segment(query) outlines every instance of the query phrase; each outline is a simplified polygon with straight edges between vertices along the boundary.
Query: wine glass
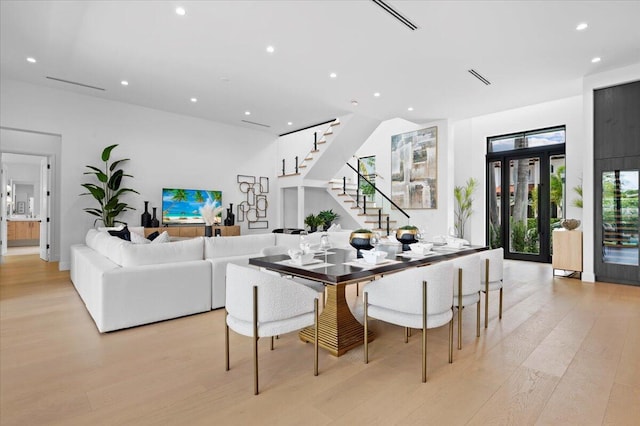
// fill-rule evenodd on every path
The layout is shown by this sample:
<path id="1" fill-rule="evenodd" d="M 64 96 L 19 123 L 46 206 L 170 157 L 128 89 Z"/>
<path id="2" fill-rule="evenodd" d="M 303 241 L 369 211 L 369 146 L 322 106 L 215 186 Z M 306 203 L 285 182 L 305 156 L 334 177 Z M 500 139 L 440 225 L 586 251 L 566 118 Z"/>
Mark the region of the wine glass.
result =
<path id="1" fill-rule="evenodd" d="M 375 232 L 370 236 L 370 240 L 369 242 L 372 247 L 374 252 L 377 250 L 377 246 L 379 245 L 381 237 L 380 234 L 381 233 Z"/>
<path id="2" fill-rule="evenodd" d="M 325 264 L 327 261 L 327 257 L 328 251 L 331 247 L 331 243 L 329 239 L 329 237 L 327 233 L 323 233 L 320 239 L 320 247 L 319 245 L 320 250 L 324 251 L 325 259 Z"/>
<path id="3" fill-rule="evenodd" d="M 309 253 L 310 251 L 310 244 L 307 237 L 306 233 L 304 234 L 300 234 L 299 245 L 300 248 L 304 254 Z"/>

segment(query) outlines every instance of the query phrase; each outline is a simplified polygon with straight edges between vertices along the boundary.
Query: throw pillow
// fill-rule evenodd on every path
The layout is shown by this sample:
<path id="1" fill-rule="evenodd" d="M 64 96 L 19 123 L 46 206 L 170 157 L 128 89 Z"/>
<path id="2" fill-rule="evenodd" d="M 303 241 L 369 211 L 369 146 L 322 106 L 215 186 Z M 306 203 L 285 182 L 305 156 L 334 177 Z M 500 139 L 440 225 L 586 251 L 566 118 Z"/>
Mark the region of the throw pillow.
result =
<path id="1" fill-rule="evenodd" d="M 167 231 L 164 231 L 157 237 L 152 241 L 150 242 L 153 244 L 161 243 L 165 243 L 170 241 L 170 237 Z"/>
<path id="2" fill-rule="evenodd" d="M 158 237 L 160 235 L 158 231 L 154 231 L 154 232 L 148 235 L 147 238 L 148 240 L 152 241 Z"/>
<path id="3" fill-rule="evenodd" d="M 152 242 L 148 239 L 134 232 L 130 232 L 131 242 L 134 244 L 148 244 Z"/>
<path id="4" fill-rule="evenodd" d="M 131 241 L 131 234 L 126 225 L 120 230 L 109 230 L 108 233 L 113 236 L 115 236 L 122 239 L 126 241 Z"/>

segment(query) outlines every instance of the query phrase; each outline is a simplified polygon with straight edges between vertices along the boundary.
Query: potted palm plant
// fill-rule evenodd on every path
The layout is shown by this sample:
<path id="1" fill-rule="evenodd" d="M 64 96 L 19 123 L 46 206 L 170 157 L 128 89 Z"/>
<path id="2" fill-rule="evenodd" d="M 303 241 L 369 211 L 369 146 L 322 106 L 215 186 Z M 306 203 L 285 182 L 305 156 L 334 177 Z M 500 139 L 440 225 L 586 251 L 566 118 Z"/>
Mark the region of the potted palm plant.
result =
<path id="1" fill-rule="evenodd" d="M 305 225 L 309 226 L 310 230 L 310 232 L 316 232 L 318 227 L 319 226 L 320 226 L 324 223 L 322 218 L 319 215 L 309 214 L 305 219 L 304 221 Z"/>
<path id="2" fill-rule="evenodd" d="M 121 201 L 120 197 L 128 192 L 139 193 L 133 189 L 121 187 L 122 181 L 124 177 L 133 177 L 122 170 L 119 166 L 130 159 L 121 159 L 110 162 L 111 152 L 119 144 L 115 144 L 107 147 L 102 151 L 101 158 L 104 164 L 104 168 L 87 165 L 88 170 L 83 174 L 88 175 L 94 175 L 99 183 L 85 183 L 80 185 L 89 191 L 79 195 L 91 195 L 98 203 L 99 207 L 85 208 L 84 210 L 91 215 L 97 217 L 93 223 L 100 221 L 107 227 L 112 227 L 118 223 L 125 223 L 117 219 L 120 214 L 127 210 L 134 210 L 136 209 Z"/>
<path id="3" fill-rule="evenodd" d="M 477 180 L 473 178 L 469 178 L 464 186 L 456 186 L 454 189 L 454 197 L 456 202 L 455 211 L 455 221 L 454 225 L 456 233 L 456 237 L 460 238 L 464 238 L 464 234 L 466 222 L 473 212 L 472 205 L 473 200 L 472 196 L 477 186 Z"/>
<path id="4" fill-rule="evenodd" d="M 319 212 L 317 216 L 321 218 L 323 221 L 323 229 L 326 230 L 330 227 L 333 221 L 339 217 L 339 215 L 335 213 L 330 209 L 331 210 L 324 210 Z"/>

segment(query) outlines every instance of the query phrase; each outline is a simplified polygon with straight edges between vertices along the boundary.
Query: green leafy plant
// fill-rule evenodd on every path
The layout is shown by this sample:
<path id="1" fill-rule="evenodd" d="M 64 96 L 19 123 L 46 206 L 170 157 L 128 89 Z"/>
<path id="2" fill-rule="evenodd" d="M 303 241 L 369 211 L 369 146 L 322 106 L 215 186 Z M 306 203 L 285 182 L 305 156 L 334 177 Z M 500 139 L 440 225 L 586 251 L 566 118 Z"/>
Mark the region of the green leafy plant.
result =
<path id="1" fill-rule="evenodd" d="M 582 184 L 579 184 L 572 188 L 574 192 L 578 195 L 578 198 L 574 199 L 572 203 L 573 207 L 583 208 L 583 191 Z"/>
<path id="2" fill-rule="evenodd" d="M 454 189 L 454 197 L 456 202 L 455 211 L 455 221 L 454 226 L 457 238 L 464 238 L 464 229 L 467 221 L 473 212 L 472 205 L 473 200 L 472 196 L 477 186 L 478 182 L 475 178 L 469 178 L 464 186 L 456 186 Z"/>
<path id="3" fill-rule="evenodd" d="M 317 227 L 323 225 L 324 221 L 323 220 L 319 215 L 310 214 L 304 218 L 304 224 L 310 227 L 312 231 L 317 229 Z"/>
<path id="4" fill-rule="evenodd" d="M 404 230 L 418 230 L 418 228 L 416 226 L 412 225 L 405 225 L 400 227 L 397 229 Z"/>
<path id="5" fill-rule="evenodd" d="M 367 233 L 371 233 L 373 232 L 369 229 L 361 228 L 354 231 L 353 232 L 354 234 Z"/>
<path id="6" fill-rule="evenodd" d="M 327 225 L 331 224 L 331 222 L 339 217 L 339 215 L 334 212 L 330 209 L 331 210 L 324 210 L 319 212 L 317 216 L 323 220 L 323 224 Z"/>
<path id="7" fill-rule="evenodd" d="M 115 144 L 107 147 L 102 151 L 101 158 L 104 163 L 104 170 L 98 167 L 87 165 L 88 171 L 83 174 L 88 175 L 94 175 L 99 183 L 85 183 L 80 185 L 89 191 L 79 195 L 91 195 L 99 203 L 99 207 L 95 208 L 85 208 L 84 210 L 91 215 L 97 217 L 94 222 L 102 221 L 105 227 L 111 227 L 118 223 L 125 223 L 116 219 L 121 213 L 127 210 L 135 210 L 135 208 L 129 206 L 120 200 L 120 197 L 127 192 L 139 193 L 133 189 L 121 187 L 123 177 L 133 177 L 122 170 L 119 166 L 130 159 L 121 159 L 110 162 L 111 152 L 119 144 Z"/>

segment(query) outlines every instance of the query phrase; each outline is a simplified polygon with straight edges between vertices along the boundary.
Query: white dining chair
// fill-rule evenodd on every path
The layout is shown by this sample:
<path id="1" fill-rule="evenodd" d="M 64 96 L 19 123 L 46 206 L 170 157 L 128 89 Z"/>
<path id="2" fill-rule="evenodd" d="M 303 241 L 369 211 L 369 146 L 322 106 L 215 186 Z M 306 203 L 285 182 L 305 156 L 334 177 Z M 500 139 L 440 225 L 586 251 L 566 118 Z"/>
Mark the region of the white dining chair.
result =
<path id="1" fill-rule="evenodd" d="M 447 263 L 451 263 L 454 267 L 453 292 L 453 304 L 457 309 L 458 331 L 458 350 L 462 349 L 462 336 L 463 330 L 462 313 L 462 309 L 475 303 L 477 310 L 477 323 L 476 325 L 477 337 L 480 337 L 480 309 L 481 273 L 481 257 L 477 254 L 467 255 L 447 261 Z"/>
<path id="2" fill-rule="evenodd" d="M 502 320 L 503 306 L 503 274 L 504 276 L 503 265 L 504 254 L 503 247 L 486 251 L 480 253 L 481 263 L 481 276 L 483 281 L 482 290 L 485 294 L 485 314 L 484 325 L 486 329 L 488 326 L 488 317 L 489 291 L 499 290 L 499 320 Z"/>
<path id="3" fill-rule="evenodd" d="M 229 328 L 239 334 L 253 338 L 254 380 L 254 394 L 259 394 L 258 373 L 258 338 L 263 337 L 271 337 L 271 351 L 274 347 L 273 337 L 312 326 L 314 327 L 314 375 L 318 376 L 318 297 L 317 293 L 288 279 L 272 275 L 255 269 L 228 263 L 227 270 L 225 319 L 225 353 L 226 371 L 230 370 L 229 353 Z"/>
<path id="4" fill-rule="evenodd" d="M 413 328 L 422 330 L 422 383 L 427 381 L 427 330 L 449 324 L 449 363 L 452 363 L 453 341 L 453 289 L 451 285 L 453 274 L 453 266 L 446 262 L 411 269 L 389 275 L 370 283 L 363 289 L 364 309 L 364 333 L 365 339 L 364 362 L 368 364 L 368 319 L 373 318 L 405 327 L 405 342 L 407 342 L 407 330 Z"/>
<path id="5" fill-rule="evenodd" d="M 325 287 L 324 283 L 290 275 L 282 275 L 286 278 L 292 279 L 295 282 L 302 285 L 312 289 L 319 293 L 322 293 L 322 307 L 326 306 L 325 305 Z M 283 246 L 270 246 L 262 249 L 261 254 L 265 256 L 288 254 L 288 248 Z M 271 271 L 266 270 L 264 267 L 260 269 L 272 273 L 277 274 L 277 272 Z"/>

